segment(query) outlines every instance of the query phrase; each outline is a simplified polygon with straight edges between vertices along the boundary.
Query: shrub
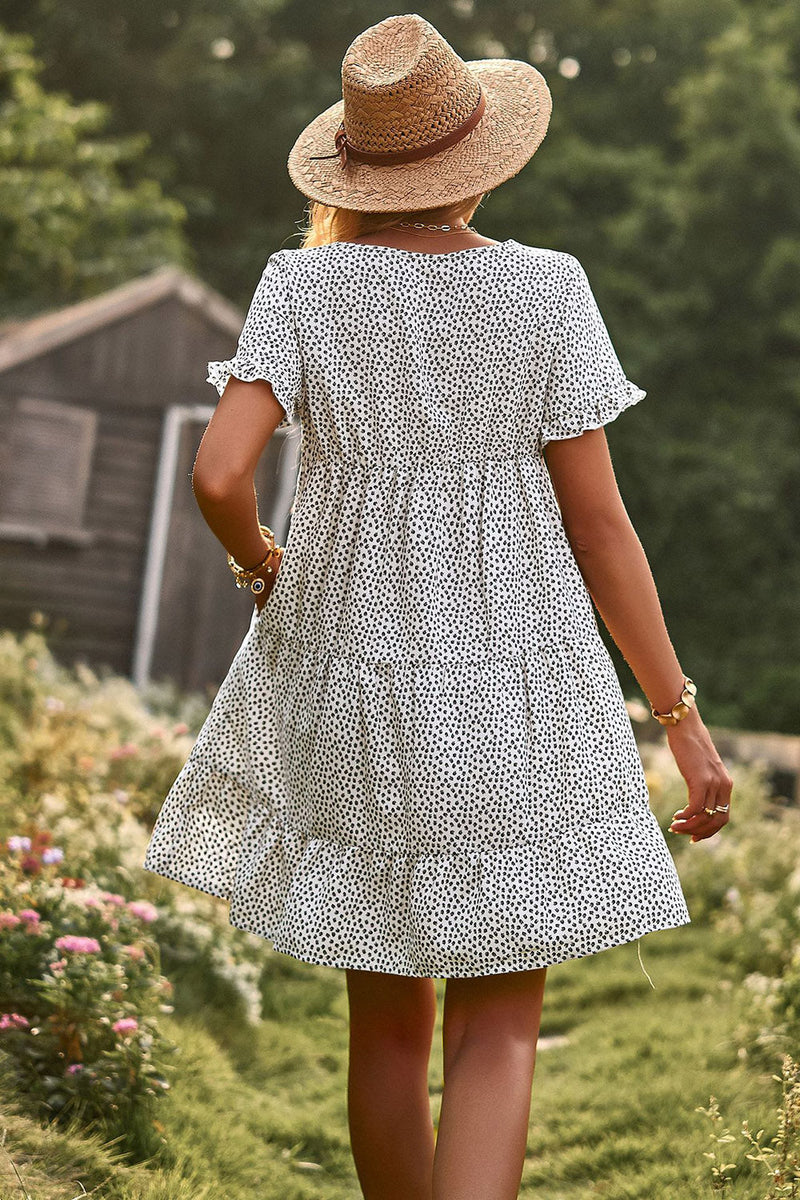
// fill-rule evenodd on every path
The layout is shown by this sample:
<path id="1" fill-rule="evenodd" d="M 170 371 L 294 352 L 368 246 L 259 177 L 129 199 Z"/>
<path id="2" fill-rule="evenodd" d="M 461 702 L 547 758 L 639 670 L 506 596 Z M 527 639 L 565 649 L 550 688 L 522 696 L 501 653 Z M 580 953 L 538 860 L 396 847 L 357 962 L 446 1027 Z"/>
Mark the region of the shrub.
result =
<path id="1" fill-rule="evenodd" d="M 157 1012 L 173 1010 L 167 1002 L 172 986 L 160 973 L 158 948 L 148 931 L 158 912 L 151 904 L 108 892 L 62 871 L 62 858 L 49 832 L 30 826 L 26 833 L 9 837 L 0 865 L 0 1045 L 25 1104 L 46 1119 L 79 1118 L 82 1122 L 102 1125 L 112 1136 L 121 1135 L 135 1154 L 151 1152 L 157 1142 L 152 1105 L 168 1089 L 166 1058 L 176 1048 L 158 1031 Z"/>

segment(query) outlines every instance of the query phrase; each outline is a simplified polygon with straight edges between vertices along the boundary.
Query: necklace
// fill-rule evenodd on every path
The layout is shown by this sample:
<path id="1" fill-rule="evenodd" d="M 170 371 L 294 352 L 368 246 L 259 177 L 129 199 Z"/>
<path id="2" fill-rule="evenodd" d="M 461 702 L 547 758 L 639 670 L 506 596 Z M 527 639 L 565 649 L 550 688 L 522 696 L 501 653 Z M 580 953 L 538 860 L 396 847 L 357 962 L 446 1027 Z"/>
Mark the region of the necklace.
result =
<path id="1" fill-rule="evenodd" d="M 456 225 L 444 224 L 440 225 L 415 222 L 402 221 L 390 227 L 400 227 L 412 229 L 419 235 L 421 230 L 431 230 L 439 232 L 452 233 L 471 232 L 476 233 L 477 231 L 467 224 Z M 424 234 L 420 236 L 428 236 Z"/>

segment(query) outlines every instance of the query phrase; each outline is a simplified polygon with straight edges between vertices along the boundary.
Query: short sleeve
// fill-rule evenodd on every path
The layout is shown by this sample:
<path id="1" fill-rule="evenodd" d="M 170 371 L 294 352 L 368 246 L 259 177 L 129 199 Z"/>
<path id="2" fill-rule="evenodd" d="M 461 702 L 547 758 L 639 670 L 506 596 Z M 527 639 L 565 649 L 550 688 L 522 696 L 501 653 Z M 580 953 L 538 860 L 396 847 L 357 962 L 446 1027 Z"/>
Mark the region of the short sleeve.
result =
<path id="1" fill-rule="evenodd" d="M 582 265 L 572 255 L 563 255 L 567 265 L 564 282 L 565 300 L 560 323 L 554 342 L 549 374 L 546 383 L 541 424 L 541 446 L 553 440 L 575 437 L 586 431 L 607 424 L 627 408 L 644 398 L 646 392 L 628 380 L 619 361 Z"/>
<path id="2" fill-rule="evenodd" d="M 303 388 L 303 373 L 299 341 L 278 251 L 269 256 L 251 302 L 239 339 L 235 356 L 229 360 L 208 362 L 207 382 L 214 384 L 221 397 L 231 375 L 247 383 L 260 378 L 269 382 L 276 397 L 287 413 L 277 428 L 288 428 L 294 419 Z"/>

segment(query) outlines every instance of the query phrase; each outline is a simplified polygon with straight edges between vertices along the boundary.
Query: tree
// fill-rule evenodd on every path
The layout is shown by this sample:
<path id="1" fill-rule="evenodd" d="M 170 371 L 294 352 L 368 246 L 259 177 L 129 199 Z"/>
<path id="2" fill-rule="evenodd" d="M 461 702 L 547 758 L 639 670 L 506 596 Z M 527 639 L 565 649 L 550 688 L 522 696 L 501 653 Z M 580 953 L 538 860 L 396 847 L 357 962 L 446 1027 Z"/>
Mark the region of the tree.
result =
<path id="1" fill-rule="evenodd" d="M 73 104 L 67 96 L 45 92 L 37 78 L 41 66 L 32 55 L 32 38 L 0 30 L 0 312 L 17 317 L 94 294 L 168 261 L 185 262 L 188 256 L 181 230 L 185 214 L 181 204 L 164 196 L 158 183 L 147 179 L 130 180 L 129 175 L 148 143 L 147 135 L 100 139 L 108 120 L 108 107 L 99 103 Z"/>

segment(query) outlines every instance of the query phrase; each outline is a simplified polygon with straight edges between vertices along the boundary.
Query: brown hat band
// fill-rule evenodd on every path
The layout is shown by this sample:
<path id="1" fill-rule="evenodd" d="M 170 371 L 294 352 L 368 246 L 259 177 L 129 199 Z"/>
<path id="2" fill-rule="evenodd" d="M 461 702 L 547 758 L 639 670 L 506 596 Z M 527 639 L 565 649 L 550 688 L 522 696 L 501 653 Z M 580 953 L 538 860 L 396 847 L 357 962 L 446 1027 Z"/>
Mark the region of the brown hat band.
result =
<path id="1" fill-rule="evenodd" d="M 424 145 L 408 150 L 372 152 L 361 150 L 348 142 L 343 120 L 339 125 L 334 138 L 336 149 L 335 154 L 310 156 L 311 159 L 323 159 L 340 157 L 342 168 L 346 165 L 348 155 L 354 160 L 375 165 L 396 165 L 420 160 L 444 150 L 462 140 L 479 122 L 485 110 L 485 95 L 481 87 L 476 107 L 468 118 L 444 136 Z"/>

